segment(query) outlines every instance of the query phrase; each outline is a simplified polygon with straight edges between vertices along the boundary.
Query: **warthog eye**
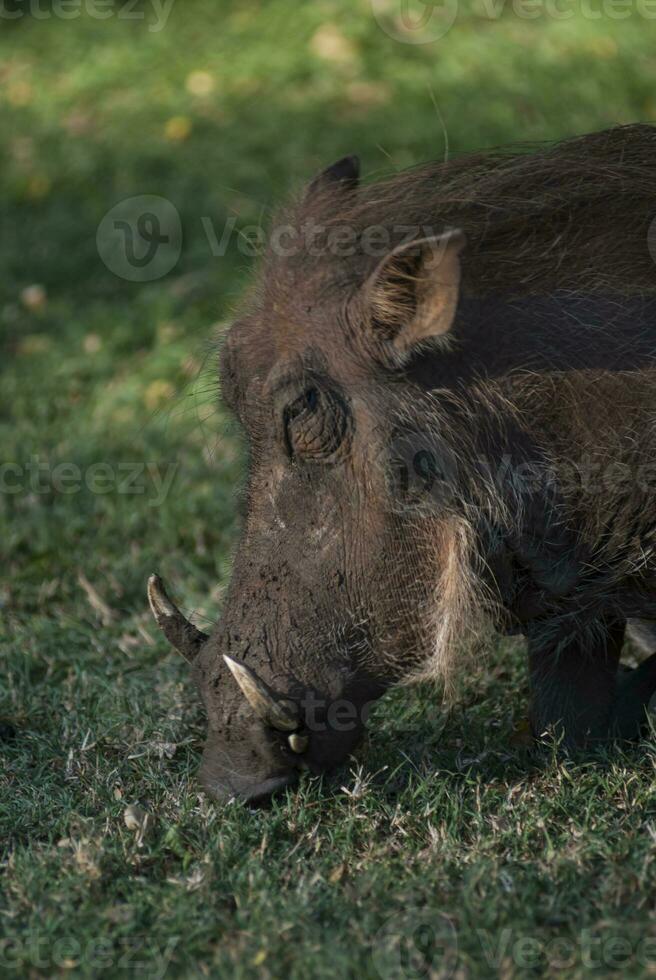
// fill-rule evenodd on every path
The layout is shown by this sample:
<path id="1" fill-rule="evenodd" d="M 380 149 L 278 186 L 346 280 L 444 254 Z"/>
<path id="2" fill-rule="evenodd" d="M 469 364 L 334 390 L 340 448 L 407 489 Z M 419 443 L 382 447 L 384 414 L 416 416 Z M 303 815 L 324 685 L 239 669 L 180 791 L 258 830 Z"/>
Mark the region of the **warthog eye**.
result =
<path id="1" fill-rule="evenodd" d="M 343 444 L 348 430 L 349 416 L 347 407 L 342 399 L 336 392 L 313 385 L 307 387 L 302 394 L 287 406 L 284 414 L 286 438 L 290 454 L 314 461 L 327 460 L 332 457 Z"/>

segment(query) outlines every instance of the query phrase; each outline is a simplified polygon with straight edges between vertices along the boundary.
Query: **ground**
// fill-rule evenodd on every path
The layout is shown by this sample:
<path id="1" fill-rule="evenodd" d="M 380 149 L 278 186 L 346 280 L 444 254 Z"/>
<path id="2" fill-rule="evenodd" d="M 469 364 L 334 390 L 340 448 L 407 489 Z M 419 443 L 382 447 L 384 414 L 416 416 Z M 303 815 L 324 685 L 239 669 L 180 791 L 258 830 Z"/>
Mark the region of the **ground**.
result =
<path id="1" fill-rule="evenodd" d="M 399 690 L 379 706 L 364 750 L 331 781 L 309 781 L 265 811 L 209 803 L 194 780 L 204 724 L 185 666 L 155 631 L 145 605 L 145 578 L 157 569 L 199 624 L 214 620 L 229 573 L 243 461 L 239 437 L 218 407 L 213 346 L 246 282 L 252 261 L 241 244 L 272 205 L 331 159 L 357 150 L 368 174 L 506 141 L 553 138 L 653 116 L 656 67 L 648 6 L 561 5 L 571 20 L 535 5 L 447 4 L 421 32 L 404 23 L 396 0 L 324 0 L 316 3 L 179 1 L 165 15 L 160 4 L 26 3 L 4 3 L 0 22 L 1 258 L 0 358 L 0 720 L 0 975 L 13 976 L 391 977 L 642 976 L 656 972 L 654 741 L 573 762 L 528 752 L 515 732 L 526 712 L 526 679 L 520 643 L 494 645 L 448 711 L 435 689 Z M 137 194 L 170 200 L 183 220 L 180 260 L 157 281 L 127 281 L 101 261 L 95 235 L 108 209 Z M 151 814 L 143 833 L 126 827 L 123 811 L 134 804 Z M 223 256 L 216 247 L 229 218 L 235 226 Z"/>

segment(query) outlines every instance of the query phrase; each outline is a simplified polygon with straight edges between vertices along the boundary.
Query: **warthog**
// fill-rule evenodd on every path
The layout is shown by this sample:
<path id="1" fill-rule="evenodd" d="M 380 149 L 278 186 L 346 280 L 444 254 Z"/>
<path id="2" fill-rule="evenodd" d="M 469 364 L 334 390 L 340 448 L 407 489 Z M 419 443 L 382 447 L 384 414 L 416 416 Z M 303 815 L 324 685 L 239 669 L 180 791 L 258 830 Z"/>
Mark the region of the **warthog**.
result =
<path id="1" fill-rule="evenodd" d="M 550 146 L 480 154 L 414 169 L 375 183 L 360 183 L 357 157 L 345 158 L 322 173 L 275 221 L 258 279 L 221 352 L 221 396 L 246 433 L 249 449 L 246 515 L 221 622 L 209 637 L 190 625 L 169 599 L 156 575 L 149 582 L 150 605 L 165 635 L 190 663 L 207 711 L 209 731 L 200 771 L 205 787 L 217 797 L 259 800 L 294 782 L 300 769 L 320 772 L 346 759 L 362 734 L 368 706 L 393 684 L 432 676 L 447 686 L 466 666 L 466 651 L 489 629 L 526 634 L 532 696 L 530 720 L 536 737 L 550 730 L 569 747 L 639 735 L 656 681 L 654 656 L 632 671 L 618 665 L 627 619 L 656 620 L 656 396 L 656 274 L 650 251 L 650 224 L 656 212 L 656 129 L 632 125 Z"/>

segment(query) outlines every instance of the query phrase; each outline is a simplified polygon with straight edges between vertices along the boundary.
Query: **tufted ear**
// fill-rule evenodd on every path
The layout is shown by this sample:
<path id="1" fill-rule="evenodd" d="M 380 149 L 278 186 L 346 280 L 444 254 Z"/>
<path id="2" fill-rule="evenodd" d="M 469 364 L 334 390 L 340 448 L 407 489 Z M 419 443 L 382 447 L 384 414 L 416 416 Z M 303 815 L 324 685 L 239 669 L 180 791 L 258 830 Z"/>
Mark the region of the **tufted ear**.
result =
<path id="1" fill-rule="evenodd" d="M 397 247 L 384 257 L 365 284 L 365 302 L 369 311 L 371 329 L 377 344 L 385 347 L 394 362 L 402 361 L 421 342 L 444 336 L 451 329 L 458 302 L 461 271 L 459 256 L 467 240 L 461 230 L 451 230 L 440 235 L 415 240 Z"/>
<path id="2" fill-rule="evenodd" d="M 356 155 L 350 155 L 342 158 L 327 168 L 315 177 L 310 184 L 307 193 L 308 197 L 320 190 L 339 183 L 345 190 L 355 190 L 358 185 L 360 173 L 360 161 Z"/>

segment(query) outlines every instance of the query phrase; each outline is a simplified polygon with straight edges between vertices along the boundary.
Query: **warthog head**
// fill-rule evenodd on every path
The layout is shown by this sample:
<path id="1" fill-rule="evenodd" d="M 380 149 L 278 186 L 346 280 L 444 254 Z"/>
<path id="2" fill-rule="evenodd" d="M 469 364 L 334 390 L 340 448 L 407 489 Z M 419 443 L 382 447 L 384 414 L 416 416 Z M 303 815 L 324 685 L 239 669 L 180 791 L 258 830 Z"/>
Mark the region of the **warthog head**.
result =
<path id="1" fill-rule="evenodd" d="M 221 358 L 222 399 L 244 429 L 249 449 L 246 514 L 221 622 L 209 639 L 186 622 L 167 597 L 158 578 L 150 579 L 150 602 L 156 618 L 170 640 L 190 662 L 207 711 L 209 729 L 200 778 L 217 798 L 261 799 L 294 782 L 301 768 L 318 773 L 343 761 L 361 739 L 369 705 L 393 682 L 437 669 L 464 610 L 463 528 L 448 497 L 448 453 L 436 465 L 441 436 L 435 435 L 430 453 L 424 453 L 423 432 L 436 411 L 429 394 L 407 369 L 419 351 L 445 347 L 458 302 L 463 234 L 449 229 L 402 243 L 391 239 L 383 250 L 363 247 L 361 227 L 348 244 L 348 226 L 315 226 L 311 243 L 307 239 L 311 216 L 341 207 L 347 216 L 357 212 L 358 163 L 348 157 L 318 176 L 301 202 L 277 223 L 256 289 L 227 336 Z M 408 468 L 412 478 L 441 485 L 429 508 L 408 505 Z"/>
<path id="2" fill-rule="evenodd" d="M 221 360 L 222 398 L 246 434 L 249 456 L 245 519 L 221 622 L 209 638 L 185 621 L 154 576 L 148 588 L 154 616 L 172 643 L 189 660 L 207 711 L 209 732 L 202 765 L 203 783 L 218 798 L 260 799 L 293 782 L 303 767 L 318 773 L 344 760 L 361 738 L 369 704 L 397 681 L 463 674 L 462 645 L 490 624 L 525 633 L 539 649 L 552 649 L 573 633 L 596 645 L 608 610 L 653 619 L 652 525 L 640 523 L 650 497 L 627 497 L 626 485 L 586 476 L 588 459 L 601 466 L 652 458 L 654 292 L 653 207 L 654 127 L 630 125 L 536 149 L 468 155 L 360 185 L 357 159 L 347 157 L 319 175 L 301 197 L 274 221 L 257 283 L 225 339 Z"/>

